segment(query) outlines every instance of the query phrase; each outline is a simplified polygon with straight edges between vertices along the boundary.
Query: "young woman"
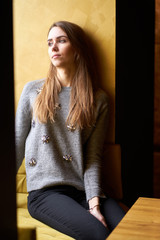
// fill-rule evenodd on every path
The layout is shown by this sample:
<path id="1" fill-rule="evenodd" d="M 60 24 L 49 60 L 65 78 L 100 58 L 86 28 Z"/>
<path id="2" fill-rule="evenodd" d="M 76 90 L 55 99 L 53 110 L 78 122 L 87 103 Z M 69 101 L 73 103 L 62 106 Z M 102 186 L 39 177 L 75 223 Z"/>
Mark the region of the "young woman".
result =
<path id="1" fill-rule="evenodd" d="M 29 193 L 28 200 L 28 209 L 31 216 L 57 230 L 78 240 L 104 240 L 120 221 L 124 215 L 123 211 L 113 199 L 104 196 L 100 183 L 100 164 L 104 140 L 106 135 L 106 130 L 108 115 L 108 99 L 106 94 L 96 86 L 98 79 L 96 73 L 92 54 L 89 43 L 83 30 L 78 26 L 72 23 L 64 21 L 60 21 L 53 24 L 49 30 L 48 37 L 48 52 L 51 63 L 47 79 L 30 82 L 24 87 L 19 103 L 16 116 L 16 142 L 17 168 L 21 165 L 22 161 L 25 155 L 25 161 L 27 180 L 27 189 Z"/>

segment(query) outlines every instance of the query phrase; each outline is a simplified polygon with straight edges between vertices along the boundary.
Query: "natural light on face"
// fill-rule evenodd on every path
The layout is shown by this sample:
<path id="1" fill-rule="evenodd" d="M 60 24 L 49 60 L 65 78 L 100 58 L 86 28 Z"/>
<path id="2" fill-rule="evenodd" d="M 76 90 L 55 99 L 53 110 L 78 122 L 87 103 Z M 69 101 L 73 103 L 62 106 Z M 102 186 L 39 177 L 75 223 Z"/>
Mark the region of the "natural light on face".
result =
<path id="1" fill-rule="evenodd" d="M 75 52 L 68 37 L 64 31 L 61 28 L 57 27 L 53 27 L 50 31 L 48 37 L 47 44 L 48 42 L 48 53 L 51 61 L 54 66 L 58 68 L 59 67 L 64 67 L 68 65 L 69 66 L 74 64 Z"/>

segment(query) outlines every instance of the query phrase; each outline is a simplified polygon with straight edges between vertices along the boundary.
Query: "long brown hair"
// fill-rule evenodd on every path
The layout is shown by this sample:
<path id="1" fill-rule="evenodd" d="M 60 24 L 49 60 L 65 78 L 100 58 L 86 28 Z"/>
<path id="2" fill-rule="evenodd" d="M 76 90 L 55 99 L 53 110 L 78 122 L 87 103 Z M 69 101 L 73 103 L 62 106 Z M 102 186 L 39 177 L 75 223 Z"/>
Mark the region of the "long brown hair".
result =
<path id="1" fill-rule="evenodd" d="M 49 32 L 54 27 L 60 27 L 67 35 L 70 41 L 76 52 L 75 60 L 76 68 L 76 72 L 74 77 L 71 83 L 71 87 L 70 104 L 68 116 L 66 120 L 67 125 L 73 126 L 77 128 L 82 128 L 91 126 L 94 122 L 94 96 L 96 88 L 96 68 L 89 39 L 82 29 L 76 24 L 65 21 L 60 21 L 55 23 L 50 27 Z M 34 111 L 35 115 L 41 123 L 46 123 L 48 119 L 53 122 L 56 110 L 56 105 L 58 102 L 58 95 L 61 90 L 61 85 L 58 79 L 55 66 L 51 62 L 49 70 L 48 75 L 43 86 L 41 93 L 37 96 L 34 107 Z"/>

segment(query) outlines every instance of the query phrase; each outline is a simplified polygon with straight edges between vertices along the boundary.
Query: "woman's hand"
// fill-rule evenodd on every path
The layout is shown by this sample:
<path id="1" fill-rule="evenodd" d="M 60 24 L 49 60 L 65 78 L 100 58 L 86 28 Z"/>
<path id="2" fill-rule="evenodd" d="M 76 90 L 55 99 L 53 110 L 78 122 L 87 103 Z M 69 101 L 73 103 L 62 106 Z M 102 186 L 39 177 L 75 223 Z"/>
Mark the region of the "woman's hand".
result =
<path id="1" fill-rule="evenodd" d="M 100 211 L 100 207 L 99 206 L 95 206 L 94 208 L 89 210 L 91 214 L 95 217 L 107 228 L 107 225 L 105 219 L 101 213 Z"/>
<path id="2" fill-rule="evenodd" d="M 95 217 L 106 227 L 107 227 L 107 225 L 105 219 L 101 213 L 100 210 L 99 197 L 95 197 L 90 200 L 89 201 L 89 212 Z"/>

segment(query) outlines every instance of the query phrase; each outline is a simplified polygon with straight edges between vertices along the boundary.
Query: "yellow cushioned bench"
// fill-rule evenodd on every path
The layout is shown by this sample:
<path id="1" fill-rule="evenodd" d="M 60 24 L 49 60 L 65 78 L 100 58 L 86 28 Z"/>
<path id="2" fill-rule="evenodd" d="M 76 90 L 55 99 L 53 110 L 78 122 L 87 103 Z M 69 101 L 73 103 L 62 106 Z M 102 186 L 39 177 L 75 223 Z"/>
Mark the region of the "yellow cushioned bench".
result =
<path id="1" fill-rule="evenodd" d="M 31 217 L 27 209 L 27 197 L 26 178 L 25 165 L 24 160 L 17 174 L 17 224 L 18 228 L 19 240 L 32 240 L 27 238 L 27 235 L 25 234 L 25 230 L 30 229 L 29 233 L 33 240 L 69 240 L 74 239 L 59 232 L 36 220 Z M 115 144 L 105 145 L 104 152 L 102 162 L 103 167 L 102 168 L 102 181 L 104 190 L 112 197 L 118 200 L 122 199 L 122 193 L 121 170 L 121 155 L 120 146 Z M 33 228 L 35 232 L 36 237 L 32 233 Z M 24 228 L 24 233 L 23 231 Z"/>

